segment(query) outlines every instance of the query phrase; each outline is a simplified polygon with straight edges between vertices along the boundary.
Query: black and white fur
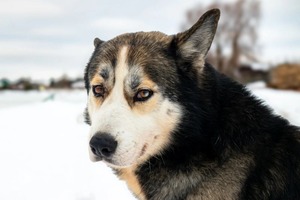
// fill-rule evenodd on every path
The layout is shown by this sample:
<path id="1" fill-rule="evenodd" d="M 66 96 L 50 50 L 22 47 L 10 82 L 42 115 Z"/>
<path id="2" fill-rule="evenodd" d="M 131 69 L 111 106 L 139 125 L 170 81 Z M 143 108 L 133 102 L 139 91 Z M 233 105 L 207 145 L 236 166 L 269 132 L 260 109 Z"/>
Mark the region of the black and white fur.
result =
<path id="1" fill-rule="evenodd" d="M 195 25 L 185 32 L 169 36 L 159 32 L 143 32 L 124 34 L 105 42 L 97 38 L 94 42 L 95 50 L 85 71 L 85 79 L 88 98 L 88 105 L 86 111 L 86 122 L 91 125 L 90 136 L 90 156 L 93 161 L 102 160 L 115 170 L 117 176 L 126 181 L 129 188 L 137 198 L 153 200 L 209 199 L 286 200 L 300 199 L 300 130 L 281 117 L 274 114 L 271 109 L 241 85 L 221 74 L 204 61 L 213 39 L 220 13 L 217 8 L 204 14 Z"/>

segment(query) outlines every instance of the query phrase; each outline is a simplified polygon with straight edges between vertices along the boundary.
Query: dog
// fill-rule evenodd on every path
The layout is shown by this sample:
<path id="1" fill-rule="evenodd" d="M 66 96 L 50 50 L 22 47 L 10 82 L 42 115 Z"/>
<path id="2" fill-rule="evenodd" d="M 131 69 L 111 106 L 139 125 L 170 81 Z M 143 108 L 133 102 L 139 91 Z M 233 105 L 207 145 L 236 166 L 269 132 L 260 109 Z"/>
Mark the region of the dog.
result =
<path id="1" fill-rule="evenodd" d="M 147 32 L 127 33 L 106 41 L 95 38 L 94 43 L 95 49 L 85 70 L 84 76 L 88 99 L 85 114 L 86 121 L 90 126 L 89 152 L 92 161 L 103 161 L 110 166 L 121 180 L 125 180 L 129 188 L 137 199 L 154 200 L 222 200 L 242 199 L 247 200 L 278 199 L 290 200 L 300 199 L 300 130 L 283 118 L 274 114 L 272 110 L 243 86 L 215 70 L 205 59 L 214 37 L 220 15 L 218 8 L 206 12 L 189 30 L 173 35 L 167 35 L 160 32 Z"/>

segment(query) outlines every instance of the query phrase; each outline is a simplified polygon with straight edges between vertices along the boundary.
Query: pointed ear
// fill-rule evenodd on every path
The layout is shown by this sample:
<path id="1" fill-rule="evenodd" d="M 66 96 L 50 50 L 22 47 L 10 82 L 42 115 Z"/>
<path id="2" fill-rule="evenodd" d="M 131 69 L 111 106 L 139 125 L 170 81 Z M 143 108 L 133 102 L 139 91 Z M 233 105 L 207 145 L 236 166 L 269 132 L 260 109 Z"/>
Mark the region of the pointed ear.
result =
<path id="1" fill-rule="evenodd" d="M 94 41 L 94 45 L 96 49 L 100 44 L 101 44 L 105 41 L 100 40 L 99 38 L 95 38 Z"/>
<path id="2" fill-rule="evenodd" d="M 180 33 L 176 35 L 177 43 L 177 49 L 182 57 L 191 61 L 201 62 L 201 66 L 204 66 L 205 58 L 213 40 L 217 27 L 218 22 L 220 15 L 220 9 L 212 9 L 205 13 L 201 17 L 191 28 L 184 32 Z"/>

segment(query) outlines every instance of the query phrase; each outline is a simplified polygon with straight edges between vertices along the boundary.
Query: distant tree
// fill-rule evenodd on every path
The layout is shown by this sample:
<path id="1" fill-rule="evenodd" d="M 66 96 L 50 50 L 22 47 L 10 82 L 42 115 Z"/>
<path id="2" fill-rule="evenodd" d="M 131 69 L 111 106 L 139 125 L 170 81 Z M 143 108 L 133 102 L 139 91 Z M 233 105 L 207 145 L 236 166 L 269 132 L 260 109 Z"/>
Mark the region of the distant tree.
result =
<path id="1" fill-rule="evenodd" d="M 55 84 L 56 82 L 54 78 L 51 78 L 50 80 L 49 87 L 51 88 L 55 87 Z"/>
<path id="2" fill-rule="evenodd" d="M 2 78 L 0 81 L 0 89 L 5 90 L 5 89 L 9 89 L 10 83 L 9 79 L 5 78 Z"/>
<path id="3" fill-rule="evenodd" d="M 50 79 L 50 88 L 63 89 L 67 89 L 71 88 L 72 82 L 71 78 L 70 80 L 66 75 L 64 75 L 57 80 L 53 79 L 54 78 Z"/>
<path id="4" fill-rule="evenodd" d="M 195 23 L 198 19 L 207 9 L 218 8 L 221 10 L 221 16 L 214 42 L 208 55 L 208 62 L 212 64 L 220 71 L 233 78 L 237 78 L 235 72 L 240 65 L 242 60 L 252 62 L 257 61 L 256 53 L 257 53 L 257 33 L 260 16 L 260 2 L 257 0 L 238 0 L 234 2 L 216 2 L 206 7 L 200 5 L 189 10 L 186 15 L 187 21 L 182 28 L 185 29 Z"/>
<path id="5" fill-rule="evenodd" d="M 16 82 L 15 87 L 15 89 L 24 90 L 31 90 L 36 89 L 35 85 L 30 78 L 21 78 Z"/>

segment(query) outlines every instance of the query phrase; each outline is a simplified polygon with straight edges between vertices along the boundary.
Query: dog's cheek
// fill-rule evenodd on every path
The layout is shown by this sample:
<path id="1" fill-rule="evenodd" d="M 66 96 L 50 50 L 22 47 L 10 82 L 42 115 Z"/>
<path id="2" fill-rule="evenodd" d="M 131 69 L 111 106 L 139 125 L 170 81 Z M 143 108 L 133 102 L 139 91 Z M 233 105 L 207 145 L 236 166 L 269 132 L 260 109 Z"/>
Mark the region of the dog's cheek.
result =
<path id="1" fill-rule="evenodd" d="M 161 108 L 161 113 L 160 117 L 157 118 L 157 122 L 161 128 L 161 133 L 164 135 L 168 135 L 177 127 L 180 122 L 182 111 L 181 107 L 179 105 L 168 100 L 166 100 L 163 104 Z"/>
<path id="2" fill-rule="evenodd" d="M 149 146 L 151 146 L 148 150 L 148 154 L 154 155 L 158 153 L 169 144 L 172 142 L 172 138 L 171 134 L 178 126 L 179 125 L 182 113 L 182 110 L 180 106 L 168 100 L 165 100 L 162 104 L 160 108 L 158 113 L 156 113 L 153 117 L 153 123 L 155 124 L 154 133 L 151 137 L 151 141 Z"/>

